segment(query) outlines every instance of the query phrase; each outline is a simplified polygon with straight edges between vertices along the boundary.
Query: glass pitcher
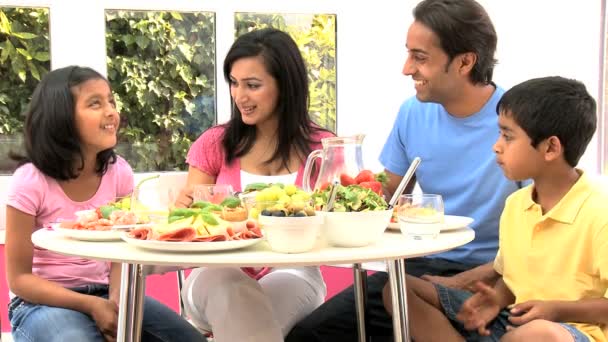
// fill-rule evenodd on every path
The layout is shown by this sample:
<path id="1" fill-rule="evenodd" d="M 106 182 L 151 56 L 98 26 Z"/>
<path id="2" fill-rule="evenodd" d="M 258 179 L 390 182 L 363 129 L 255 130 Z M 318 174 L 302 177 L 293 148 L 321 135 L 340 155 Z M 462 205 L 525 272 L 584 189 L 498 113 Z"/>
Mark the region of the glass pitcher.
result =
<path id="1" fill-rule="evenodd" d="M 359 134 L 351 137 L 333 137 L 321 139 L 323 150 L 313 150 L 308 157 L 305 165 L 302 184 L 304 191 L 311 192 L 335 181 L 340 181 L 341 174 L 346 174 L 354 178 L 363 168 L 362 151 L 361 146 L 365 135 Z M 312 171 L 317 159 L 321 159 L 321 163 L 314 187 L 312 186 Z"/>

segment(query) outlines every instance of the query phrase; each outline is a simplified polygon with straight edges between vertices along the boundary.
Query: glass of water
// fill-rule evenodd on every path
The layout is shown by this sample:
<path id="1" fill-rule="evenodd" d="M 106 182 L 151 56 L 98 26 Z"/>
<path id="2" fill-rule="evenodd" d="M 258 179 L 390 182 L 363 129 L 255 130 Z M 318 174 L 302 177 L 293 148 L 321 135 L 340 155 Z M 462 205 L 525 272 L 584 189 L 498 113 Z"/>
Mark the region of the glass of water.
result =
<path id="1" fill-rule="evenodd" d="M 444 206 L 442 196 L 437 194 L 405 194 L 400 196 L 396 210 L 397 215 L 401 232 L 406 235 L 416 240 L 433 239 L 438 236 L 444 224 Z"/>

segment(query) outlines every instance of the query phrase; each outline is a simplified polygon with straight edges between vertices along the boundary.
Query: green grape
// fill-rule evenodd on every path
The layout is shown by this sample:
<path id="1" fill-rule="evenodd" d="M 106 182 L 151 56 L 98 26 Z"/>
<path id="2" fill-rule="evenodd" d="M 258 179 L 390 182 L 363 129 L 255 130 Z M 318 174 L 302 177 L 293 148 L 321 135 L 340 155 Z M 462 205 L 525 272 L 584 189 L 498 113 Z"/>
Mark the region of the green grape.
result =
<path id="1" fill-rule="evenodd" d="M 291 203 L 291 197 L 285 194 L 279 197 L 278 202 L 284 205 L 287 205 Z"/>
<path id="2" fill-rule="evenodd" d="M 254 207 L 249 210 L 249 217 L 254 219 L 258 219 L 260 212 L 257 208 Z"/>
<path id="3" fill-rule="evenodd" d="M 264 191 L 260 191 L 256 193 L 255 197 L 255 201 L 257 202 L 261 202 L 266 201 L 267 196 L 265 192 Z"/>
<path id="4" fill-rule="evenodd" d="M 285 193 L 290 196 L 294 195 L 298 190 L 298 188 L 293 184 L 288 184 L 290 185 L 286 185 L 284 189 Z"/>
<path id="5" fill-rule="evenodd" d="M 280 189 L 273 189 L 271 188 L 268 193 L 268 199 L 266 200 L 272 201 L 277 201 L 281 194 L 280 193 Z"/>
<path id="6" fill-rule="evenodd" d="M 123 210 L 130 210 L 131 204 L 131 198 L 129 197 L 125 197 L 119 202 L 120 204 L 120 208 Z"/>
<path id="7" fill-rule="evenodd" d="M 294 195 L 295 197 L 295 195 L 299 196 L 300 199 L 306 201 L 310 199 L 311 198 L 311 194 L 307 192 L 300 190 L 298 190 Z"/>
<path id="8" fill-rule="evenodd" d="M 300 193 L 297 193 L 291 196 L 292 203 L 293 202 L 303 202 L 308 200 L 307 198 Z"/>

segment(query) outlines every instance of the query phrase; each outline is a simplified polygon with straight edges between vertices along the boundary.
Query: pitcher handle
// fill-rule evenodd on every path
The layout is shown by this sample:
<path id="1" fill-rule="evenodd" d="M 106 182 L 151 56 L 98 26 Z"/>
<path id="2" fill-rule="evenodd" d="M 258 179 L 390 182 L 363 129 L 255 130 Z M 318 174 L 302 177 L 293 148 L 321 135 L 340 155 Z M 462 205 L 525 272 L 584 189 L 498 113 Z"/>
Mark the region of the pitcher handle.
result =
<path id="1" fill-rule="evenodd" d="M 307 158 L 305 166 L 302 180 L 302 184 L 303 190 L 307 192 L 311 192 L 314 190 L 310 183 L 312 170 L 314 165 L 315 159 L 320 158 L 323 151 L 319 149 L 320 150 L 315 150 L 310 153 Z"/>

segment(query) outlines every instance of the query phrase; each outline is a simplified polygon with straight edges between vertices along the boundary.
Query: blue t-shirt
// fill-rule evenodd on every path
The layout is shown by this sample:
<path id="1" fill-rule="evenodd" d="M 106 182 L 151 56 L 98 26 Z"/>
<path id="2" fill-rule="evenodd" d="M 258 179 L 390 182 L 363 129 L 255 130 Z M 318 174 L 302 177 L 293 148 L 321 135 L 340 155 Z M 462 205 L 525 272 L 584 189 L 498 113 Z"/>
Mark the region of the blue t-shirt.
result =
<path id="1" fill-rule="evenodd" d="M 394 125 L 381 153 L 379 160 L 388 171 L 400 175 L 404 175 L 412 160 L 419 155 L 422 160 L 415 174 L 423 193 L 441 194 L 443 196 L 446 215 L 472 216 L 475 220 L 471 226 L 476 232 L 475 240 L 468 244 L 431 257 L 439 257 L 464 263 L 485 263 L 494 259 L 498 246 L 499 219 L 507 196 L 519 188 L 517 183 L 506 178 L 496 162 L 492 147 L 499 135 L 496 106 L 504 90 L 497 87 L 492 96 L 479 112 L 465 118 L 458 118 L 451 115 L 439 103 L 421 102 L 414 97 L 407 100 L 402 104 Z"/>

